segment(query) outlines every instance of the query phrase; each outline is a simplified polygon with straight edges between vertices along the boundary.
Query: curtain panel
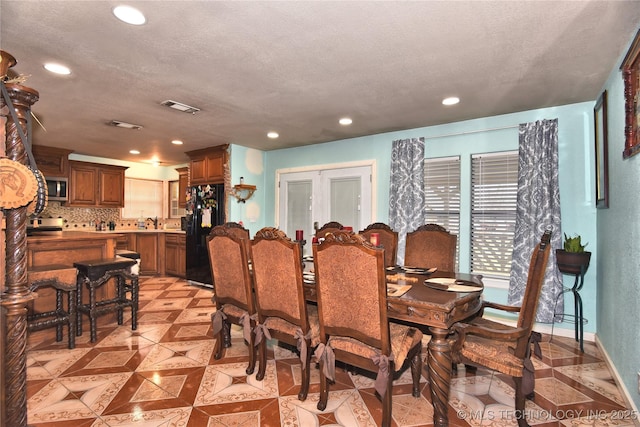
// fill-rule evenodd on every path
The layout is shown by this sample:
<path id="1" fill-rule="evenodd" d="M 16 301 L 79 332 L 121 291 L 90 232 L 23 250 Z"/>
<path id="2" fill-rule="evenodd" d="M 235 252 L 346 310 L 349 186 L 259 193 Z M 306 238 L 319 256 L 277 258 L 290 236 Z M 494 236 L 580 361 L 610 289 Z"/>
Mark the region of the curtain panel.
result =
<path id="1" fill-rule="evenodd" d="M 519 164 L 516 218 L 511 272 L 508 297 L 508 303 L 512 305 L 520 305 L 525 291 L 531 254 L 533 249 L 546 229 L 552 229 L 551 248 L 560 248 L 562 243 L 560 203 L 558 176 L 558 120 L 553 118 L 519 125 Z M 552 249 L 549 259 L 538 307 L 536 322 L 553 323 L 555 313 L 562 313 L 564 309 L 563 299 L 558 297 L 562 292 L 562 275 L 556 267 L 555 250 Z"/>
<path id="2" fill-rule="evenodd" d="M 414 230 L 420 226 L 424 220 L 425 199 L 424 188 L 424 159 L 425 147 L 424 138 L 412 138 L 403 140 L 395 140 L 392 144 L 392 154 L 390 176 L 389 207 L 389 226 L 398 233 L 398 240 L 397 263 L 402 265 L 404 260 L 406 233 Z"/>

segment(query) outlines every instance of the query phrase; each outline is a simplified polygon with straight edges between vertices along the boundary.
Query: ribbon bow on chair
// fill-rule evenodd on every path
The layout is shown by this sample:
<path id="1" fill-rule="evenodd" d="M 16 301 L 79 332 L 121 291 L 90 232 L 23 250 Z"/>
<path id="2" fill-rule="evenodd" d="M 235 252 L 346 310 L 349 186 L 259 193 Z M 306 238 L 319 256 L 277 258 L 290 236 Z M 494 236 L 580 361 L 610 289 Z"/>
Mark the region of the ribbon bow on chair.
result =
<path id="1" fill-rule="evenodd" d="M 389 379 L 390 373 L 390 366 L 389 362 L 395 360 L 392 353 L 389 357 L 383 354 L 377 354 L 372 357 L 373 363 L 379 367 L 379 368 L 374 385 L 375 389 L 381 397 L 385 396 Z"/>
<path id="2" fill-rule="evenodd" d="M 220 333 L 222 329 L 223 323 L 223 321 L 227 319 L 227 317 L 223 310 L 221 309 L 222 310 L 218 310 L 211 315 L 212 326 L 213 334 L 214 336 Z"/>
<path id="3" fill-rule="evenodd" d="M 320 343 L 317 347 L 314 354 L 317 360 L 324 362 L 324 373 L 327 378 L 332 381 L 335 381 L 335 355 L 330 345 L 325 345 L 324 343 Z"/>
<path id="4" fill-rule="evenodd" d="M 306 359 L 308 350 L 307 345 L 307 341 L 311 336 L 311 329 L 305 337 L 301 328 L 298 328 L 295 332 L 294 337 L 297 341 L 297 348 L 299 352 L 302 365 L 302 369 L 305 369 L 306 365 Z"/>
<path id="5" fill-rule="evenodd" d="M 265 326 L 264 322 L 263 324 L 257 323 L 255 329 L 254 328 L 255 334 L 255 339 L 254 346 L 258 346 L 262 340 L 266 337 L 266 339 L 270 340 L 272 338 L 270 334 L 269 329 Z"/>

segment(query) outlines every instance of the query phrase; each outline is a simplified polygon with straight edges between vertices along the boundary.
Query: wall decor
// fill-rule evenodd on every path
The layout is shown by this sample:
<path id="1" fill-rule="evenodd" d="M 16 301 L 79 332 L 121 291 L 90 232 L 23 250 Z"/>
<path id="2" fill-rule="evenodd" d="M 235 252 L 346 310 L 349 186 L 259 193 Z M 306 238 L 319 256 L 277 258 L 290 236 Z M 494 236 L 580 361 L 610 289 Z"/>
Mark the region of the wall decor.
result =
<path id="1" fill-rule="evenodd" d="M 640 29 L 636 35 L 621 65 L 622 76 L 624 83 L 625 113 L 625 145 L 622 158 L 626 159 L 640 152 L 640 47 Z"/>
<path id="2" fill-rule="evenodd" d="M 594 108 L 595 142 L 595 151 L 596 205 L 597 208 L 609 208 L 608 185 L 608 154 L 607 125 L 607 91 L 605 90 L 600 96 L 597 101 Z"/>

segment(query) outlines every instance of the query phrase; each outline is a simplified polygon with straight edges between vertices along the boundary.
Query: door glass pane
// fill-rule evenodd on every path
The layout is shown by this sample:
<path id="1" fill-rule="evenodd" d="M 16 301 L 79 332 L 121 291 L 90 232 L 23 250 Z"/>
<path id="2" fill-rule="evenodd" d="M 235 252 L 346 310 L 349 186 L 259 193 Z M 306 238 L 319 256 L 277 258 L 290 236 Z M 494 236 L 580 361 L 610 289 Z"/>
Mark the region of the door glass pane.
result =
<path id="1" fill-rule="evenodd" d="M 330 180 L 330 216 L 329 220 L 338 222 L 345 226 L 351 226 L 355 232 L 361 229 L 360 218 L 360 201 L 361 197 L 360 193 L 361 185 L 361 181 L 359 177 L 350 177 L 348 178 L 338 178 Z"/>
<path id="2" fill-rule="evenodd" d="M 287 193 L 286 198 L 287 202 L 285 231 L 288 237 L 295 240 L 295 230 L 305 230 L 305 236 L 310 236 L 312 228 L 312 221 L 311 216 L 312 212 L 311 207 L 312 185 L 311 181 L 289 181 L 287 184 Z"/>

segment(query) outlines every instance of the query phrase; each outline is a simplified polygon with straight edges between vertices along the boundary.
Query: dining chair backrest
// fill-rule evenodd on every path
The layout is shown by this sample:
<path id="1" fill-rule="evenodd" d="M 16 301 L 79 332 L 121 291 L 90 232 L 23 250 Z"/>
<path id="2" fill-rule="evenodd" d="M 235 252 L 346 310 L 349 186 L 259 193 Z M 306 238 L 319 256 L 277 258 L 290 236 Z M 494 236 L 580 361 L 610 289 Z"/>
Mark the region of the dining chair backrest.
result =
<path id="1" fill-rule="evenodd" d="M 528 337 L 533 329 L 534 324 L 541 292 L 544 281 L 548 259 L 550 255 L 551 246 L 550 242 L 551 236 L 551 231 L 546 231 L 543 235 L 540 242 L 536 246 L 531 255 L 526 285 L 521 307 L 517 323 L 517 328 L 523 328 L 527 330 Z M 520 357 L 523 357 L 527 346 L 527 339 L 522 339 L 517 344 L 514 353 Z"/>
<path id="2" fill-rule="evenodd" d="M 379 235 L 379 245 L 385 250 L 385 264 L 387 267 L 396 265 L 398 240 L 398 233 L 386 224 L 380 222 L 376 222 L 369 225 L 363 230 L 359 232 L 367 241 L 371 241 L 371 234 L 376 233 Z"/>
<path id="3" fill-rule="evenodd" d="M 302 274 L 302 265 L 300 245 L 288 238 L 284 232 L 272 227 L 265 227 L 256 233 L 251 245 L 254 285 L 257 308 L 260 318 L 272 316 L 280 317 L 291 323 L 302 327 L 303 331 L 308 331 L 308 324 Z"/>
<path id="4" fill-rule="evenodd" d="M 330 221 L 330 222 L 325 223 L 322 227 L 316 230 L 315 236 L 318 238 L 324 238 L 327 233 L 332 233 L 332 232 L 341 230 L 344 228 L 343 225 L 338 222 L 334 221 Z"/>
<path id="5" fill-rule="evenodd" d="M 249 230 L 245 228 L 240 224 L 236 222 L 226 222 L 219 226 L 226 229 L 228 234 L 233 235 L 240 238 L 250 239 L 250 235 Z"/>
<path id="6" fill-rule="evenodd" d="M 387 315 L 385 270 L 382 250 L 372 246 L 359 235 L 343 231 L 337 231 L 326 235 L 324 242 L 313 246 L 321 341 L 332 335 L 349 336 L 379 349 L 388 356 L 390 350 L 389 331 Z"/>
<path id="7" fill-rule="evenodd" d="M 251 314 L 255 313 L 252 295 L 252 286 L 251 277 L 248 265 L 249 239 L 238 237 L 237 232 L 232 228 L 221 225 L 213 228 L 207 238 L 207 246 L 208 250 L 216 301 L 221 304 L 230 303 L 247 311 Z"/>
<path id="8" fill-rule="evenodd" d="M 421 226 L 413 232 L 407 233 L 406 238 L 404 265 L 427 268 L 437 268 L 442 271 L 447 271 L 451 272 L 455 271 L 455 260 L 457 236 L 449 233 L 444 227 L 436 224 L 427 224 Z"/>
<path id="9" fill-rule="evenodd" d="M 406 360 L 410 360 L 414 397 L 420 397 L 420 373 L 422 369 L 422 333 L 418 329 L 387 321 L 387 292 L 385 272 L 384 249 L 372 246 L 362 235 L 343 230 L 327 234 L 323 242 L 313 245 L 320 337 L 320 342 L 315 353 L 320 366 L 320 396 L 317 407 L 322 412 L 327 406 L 330 380 L 335 381 L 335 360 L 370 371 L 378 372 L 374 388 L 382 400 L 382 427 L 391 427 L 392 413 L 392 395 L 393 379 L 397 369 L 401 368 Z"/>
<path id="10" fill-rule="evenodd" d="M 267 337 L 296 346 L 300 354 L 302 379 L 298 399 L 305 400 L 308 393 L 310 381 L 311 349 L 312 343 L 318 341 L 318 329 L 317 310 L 307 307 L 302 276 L 302 263 L 301 246 L 287 237 L 284 232 L 272 227 L 265 227 L 257 232 L 251 244 L 251 253 L 253 264 L 254 289 L 258 316 L 255 337 L 259 352 L 260 365 L 256 378 L 259 382 L 264 378 L 266 370 Z"/>

